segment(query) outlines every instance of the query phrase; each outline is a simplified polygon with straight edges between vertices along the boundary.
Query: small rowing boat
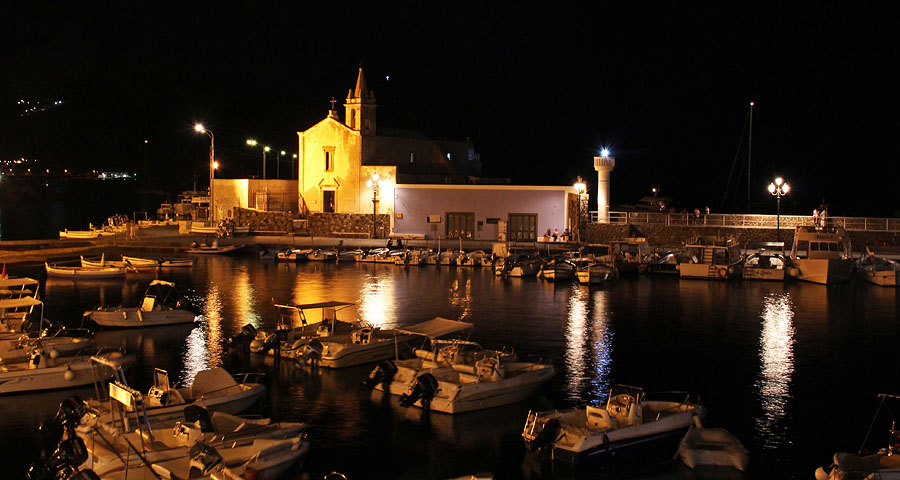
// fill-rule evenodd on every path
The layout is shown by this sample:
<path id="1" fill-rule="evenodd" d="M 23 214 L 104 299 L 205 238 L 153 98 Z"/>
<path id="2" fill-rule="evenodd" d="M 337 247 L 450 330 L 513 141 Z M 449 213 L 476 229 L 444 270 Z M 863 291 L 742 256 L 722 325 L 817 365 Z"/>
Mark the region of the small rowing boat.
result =
<path id="1" fill-rule="evenodd" d="M 125 268 L 119 267 L 93 267 L 71 266 L 52 266 L 45 262 L 45 267 L 48 277 L 78 278 L 85 279 L 124 278 L 126 273 Z"/>

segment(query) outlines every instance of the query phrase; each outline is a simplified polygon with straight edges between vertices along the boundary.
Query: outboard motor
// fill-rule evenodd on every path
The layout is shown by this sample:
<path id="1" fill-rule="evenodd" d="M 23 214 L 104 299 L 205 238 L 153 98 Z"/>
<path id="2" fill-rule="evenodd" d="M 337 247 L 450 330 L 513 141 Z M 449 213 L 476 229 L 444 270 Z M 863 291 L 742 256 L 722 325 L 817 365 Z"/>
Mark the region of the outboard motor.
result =
<path id="1" fill-rule="evenodd" d="M 367 378 L 363 381 L 363 385 L 368 389 L 372 389 L 380 383 L 389 383 L 393 378 L 397 371 L 397 367 L 392 360 L 386 360 L 376 365 L 369 374 Z"/>
<path id="2" fill-rule="evenodd" d="M 299 354 L 296 358 L 296 361 L 302 365 L 306 365 L 316 363 L 321 359 L 324 347 L 320 341 L 316 339 L 312 339 L 305 345 L 301 347 Z"/>
<path id="3" fill-rule="evenodd" d="M 88 459 L 88 452 L 83 440 L 80 437 L 74 436 L 61 442 L 56 450 L 46 461 L 43 465 L 35 464 L 31 465 L 26 474 L 26 478 L 30 480 L 47 480 L 59 478 L 61 472 L 69 472 L 76 469 Z"/>
<path id="4" fill-rule="evenodd" d="M 203 442 L 198 442 L 189 450 L 190 464 L 190 469 L 189 478 L 207 476 L 215 470 L 222 462 L 222 458 L 215 448 Z"/>
<path id="5" fill-rule="evenodd" d="M 232 346 L 237 346 L 243 351 L 248 350 L 250 342 L 257 336 L 257 329 L 252 324 L 248 323 L 242 327 L 240 333 L 232 337 L 229 341 Z"/>
<path id="6" fill-rule="evenodd" d="M 439 385 L 437 379 L 430 373 L 424 373 L 416 378 L 416 379 L 409 387 L 406 392 L 400 396 L 399 402 L 402 407 L 410 407 L 417 401 L 421 399 L 422 405 L 424 409 L 429 408 L 432 400 L 439 389 Z"/>
<path id="7" fill-rule="evenodd" d="M 561 427 L 560 426 L 560 422 L 556 419 L 552 419 L 543 424 L 542 429 L 531 443 L 530 450 L 535 451 L 539 450 L 549 445 L 557 439 L 559 435 Z"/>
<path id="8" fill-rule="evenodd" d="M 75 437 L 74 429 L 80 424 L 81 420 L 85 413 L 85 404 L 78 396 L 72 396 L 62 402 L 59 409 L 52 419 L 42 423 L 38 428 L 38 434 L 40 446 L 39 455 L 41 459 L 45 459 L 49 457 L 51 452 L 58 447 L 63 436 L 67 432 L 69 437 Z"/>

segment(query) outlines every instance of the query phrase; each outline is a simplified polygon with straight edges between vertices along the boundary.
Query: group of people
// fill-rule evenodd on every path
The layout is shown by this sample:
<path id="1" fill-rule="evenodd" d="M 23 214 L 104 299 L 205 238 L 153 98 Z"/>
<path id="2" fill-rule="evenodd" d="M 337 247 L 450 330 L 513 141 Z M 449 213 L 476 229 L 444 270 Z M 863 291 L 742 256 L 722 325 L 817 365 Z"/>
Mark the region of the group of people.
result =
<path id="1" fill-rule="evenodd" d="M 813 221 L 816 228 L 821 228 L 827 225 L 827 205 L 823 203 L 819 207 L 813 210 Z"/>
<path id="2" fill-rule="evenodd" d="M 561 235 L 557 229 L 553 229 L 553 232 L 549 227 L 544 236 L 543 240 L 546 242 L 556 242 L 558 241 L 565 242 L 569 240 L 570 234 L 569 230 L 565 229 Z"/>

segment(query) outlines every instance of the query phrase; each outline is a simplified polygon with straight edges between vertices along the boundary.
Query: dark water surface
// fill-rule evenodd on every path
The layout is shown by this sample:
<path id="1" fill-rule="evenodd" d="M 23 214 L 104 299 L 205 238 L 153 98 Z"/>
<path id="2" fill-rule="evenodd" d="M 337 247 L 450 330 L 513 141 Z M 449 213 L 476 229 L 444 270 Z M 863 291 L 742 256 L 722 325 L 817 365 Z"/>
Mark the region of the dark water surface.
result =
<path id="1" fill-rule="evenodd" d="M 487 269 L 421 267 L 405 269 L 386 264 L 264 264 L 251 257 L 204 257 L 191 270 L 159 272 L 159 277 L 174 282 L 203 312 L 201 325 L 133 330 L 106 330 L 96 334 L 101 343 L 129 346 L 141 356 L 131 384 L 145 387 L 155 366 L 168 369 L 171 378 L 189 382 L 200 369 L 222 364 L 233 371 L 265 371 L 269 390 L 261 412 L 280 420 L 309 422 L 313 449 L 301 471 L 315 478 L 337 469 L 352 478 L 448 478 L 476 472 L 493 472 L 496 478 L 521 478 L 525 453 L 520 434 L 528 410 L 574 406 L 603 401 L 610 386 L 621 382 L 654 391 L 686 390 L 708 407 L 707 425 L 726 428 L 741 439 L 751 452 L 750 478 L 812 478 L 815 467 L 829 462 L 834 450 L 858 450 L 877 405 L 877 393 L 900 393 L 896 355 L 900 337 L 896 290 L 856 283 L 830 287 L 801 283 L 726 283 L 647 277 L 621 280 L 608 288 L 589 288 L 571 283 L 551 284 L 538 279 L 499 279 Z M 396 402 L 361 389 L 360 384 L 372 367 L 311 371 L 259 356 L 242 359 L 223 348 L 220 343 L 247 323 L 271 329 L 278 318 L 272 300 L 305 303 L 332 299 L 357 302 L 342 318 L 357 317 L 386 329 L 441 316 L 475 323 L 472 339 L 488 346 L 513 346 L 521 354 L 553 359 L 558 375 L 534 399 L 516 405 L 454 416 L 401 409 Z M 154 275 L 139 275 L 123 281 L 47 280 L 44 291 L 47 316 L 75 326 L 83 311 L 101 304 L 135 304 Z M 68 394 L 92 395 L 89 389 L 0 397 L 0 451 L 13 460 L 9 473 L 33 451 L 33 430 Z M 618 466 L 611 470 L 575 473 L 596 478 L 692 478 L 689 470 L 673 462 L 650 466 Z M 870 444 L 874 448 L 887 442 L 886 424 L 877 423 Z M 42 277 L 40 270 L 11 272 Z M 555 471 L 557 477 L 571 476 L 571 472 Z"/>

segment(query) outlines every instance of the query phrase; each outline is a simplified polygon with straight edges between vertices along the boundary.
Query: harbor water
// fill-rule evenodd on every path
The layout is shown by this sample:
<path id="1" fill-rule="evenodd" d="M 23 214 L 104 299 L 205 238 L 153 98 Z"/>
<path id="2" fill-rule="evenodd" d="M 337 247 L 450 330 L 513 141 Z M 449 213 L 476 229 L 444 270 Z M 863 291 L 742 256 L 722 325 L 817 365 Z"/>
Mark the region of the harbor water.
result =
<path id="1" fill-rule="evenodd" d="M 525 478 L 536 471 L 520 436 L 528 411 L 603 403 L 611 385 L 622 383 L 654 391 L 684 390 L 708 409 L 705 425 L 725 428 L 737 436 L 750 451 L 751 463 L 747 478 L 812 478 L 815 467 L 830 463 L 833 452 L 858 450 L 878 404 L 877 393 L 900 393 L 895 356 L 900 339 L 897 302 L 900 290 L 875 287 L 857 281 L 833 287 L 802 283 L 693 281 L 667 277 L 625 278 L 601 288 L 529 278 L 498 278 L 487 268 L 399 267 L 379 264 L 267 263 L 248 256 L 198 258 L 192 269 L 173 269 L 116 280 L 81 281 L 50 279 L 42 285 L 47 317 L 77 327 L 84 311 L 102 304 L 136 305 L 148 283 L 155 278 L 173 281 L 201 312 L 197 325 L 98 331 L 97 343 L 125 346 L 139 355 L 131 376 L 132 386 L 147 387 L 154 367 L 168 370 L 171 378 L 187 384 L 202 369 L 222 364 L 233 372 L 264 371 L 268 394 L 255 412 L 278 420 L 307 422 L 313 447 L 305 464 L 286 478 L 319 478 L 335 470 L 351 479 L 390 478 L 449 478 L 489 471 L 497 478 Z M 361 385 L 372 365 L 336 370 L 302 368 L 259 355 L 232 354 L 222 343 L 248 323 L 271 330 L 279 319 L 273 302 L 309 303 L 328 300 L 355 302 L 337 318 L 362 319 L 383 329 L 405 326 L 438 316 L 475 323 L 471 339 L 489 347 L 513 346 L 520 356 L 550 359 L 558 375 L 531 400 L 508 406 L 453 416 L 401 408 L 395 399 L 365 390 Z M 0 398 L 0 448 L 4 453 L 6 474 L 22 471 L 35 450 L 35 429 L 67 395 L 93 396 L 93 387 Z M 560 468 L 544 473 L 559 478 L 694 478 L 687 468 L 672 461 L 576 471 Z M 886 446 L 889 422 L 876 423 L 868 448 Z M 24 267 L 10 273 L 45 278 L 41 269 Z"/>

